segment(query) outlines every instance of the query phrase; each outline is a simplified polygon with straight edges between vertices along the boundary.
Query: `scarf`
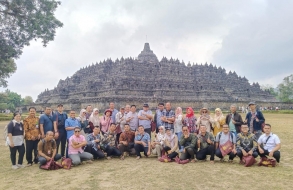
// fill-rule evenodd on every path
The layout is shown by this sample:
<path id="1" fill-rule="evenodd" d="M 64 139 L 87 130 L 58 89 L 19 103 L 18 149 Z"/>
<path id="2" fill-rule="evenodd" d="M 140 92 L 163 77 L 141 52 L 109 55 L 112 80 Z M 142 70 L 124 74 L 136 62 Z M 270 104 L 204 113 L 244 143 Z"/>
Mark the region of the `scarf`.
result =
<path id="1" fill-rule="evenodd" d="M 182 108 L 181 107 L 177 107 L 175 115 L 175 116 L 177 119 L 179 115 L 182 115 Z"/>
<path id="2" fill-rule="evenodd" d="M 94 126 L 100 126 L 100 122 L 99 115 L 97 115 L 96 116 L 95 111 L 99 111 L 98 110 L 97 108 L 94 108 L 92 113 L 89 118 L 89 121 L 93 123 Z"/>
<path id="3" fill-rule="evenodd" d="M 215 123 L 215 125 L 219 130 L 220 128 L 219 120 L 220 120 L 224 117 L 222 112 L 220 108 L 216 108 L 215 111 L 215 112 L 218 111 L 221 113 L 218 115 L 215 113 L 214 119 Z"/>
<path id="4" fill-rule="evenodd" d="M 86 120 L 86 115 L 82 114 L 87 111 L 85 109 L 81 109 L 79 116 L 79 118 L 81 121 L 82 122 Z"/>
<path id="5" fill-rule="evenodd" d="M 190 107 L 189 106 L 186 110 L 186 113 L 189 109 L 190 113 L 185 115 L 187 116 L 186 117 L 190 118 L 190 117 L 194 116 L 194 112 L 192 108 Z"/>
<path id="6" fill-rule="evenodd" d="M 169 135 L 165 134 L 165 138 L 170 144 L 170 148 L 173 148 L 175 145 L 175 140 L 174 142 L 175 138 L 175 134 L 171 132 L 171 135 Z"/>

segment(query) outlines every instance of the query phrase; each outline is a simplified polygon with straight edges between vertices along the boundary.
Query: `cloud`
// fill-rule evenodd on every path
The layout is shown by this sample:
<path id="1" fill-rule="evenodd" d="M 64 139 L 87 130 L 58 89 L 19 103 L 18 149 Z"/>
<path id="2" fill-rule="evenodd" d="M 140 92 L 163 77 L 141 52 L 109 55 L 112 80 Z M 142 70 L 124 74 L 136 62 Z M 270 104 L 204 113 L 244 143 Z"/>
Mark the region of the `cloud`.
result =
<path id="1" fill-rule="evenodd" d="M 141 1 L 127 0 L 122 1 L 116 0 L 89 0 L 82 3 L 77 0 L 63 1 L 55 14 L 63 23 L 65 27 L 58 29 L 55 40 L 44 49 L 39 41 L 33 41 L 29 47 L 25 47 L 23 54 L 17 61 L 18 71 L 9 79 L 9 89 L 18 92 L 24 96 L 29 95 L 36 99 L 38 94 L 46 88 L 52 89 L 57 85 L 58 81 L 74 74 L 79 68 L 108 58 L 137 57 L 146 41 L 146 35 L 152 49 L 160 60 L 163 56 L 177 58 L 186 62 L 200 63 L 211 62 L 216 65 L 224 67 L 227 71 L 231 70 L 253 82 L 277 84 L 286 76 L 292 73 L 293 48 L 292 25 L 293 21 L 292 2 L 288 1 L 277 2 L 269 1 L 198 1 L 191 0 L 181 1 L 145 0 Z"/>

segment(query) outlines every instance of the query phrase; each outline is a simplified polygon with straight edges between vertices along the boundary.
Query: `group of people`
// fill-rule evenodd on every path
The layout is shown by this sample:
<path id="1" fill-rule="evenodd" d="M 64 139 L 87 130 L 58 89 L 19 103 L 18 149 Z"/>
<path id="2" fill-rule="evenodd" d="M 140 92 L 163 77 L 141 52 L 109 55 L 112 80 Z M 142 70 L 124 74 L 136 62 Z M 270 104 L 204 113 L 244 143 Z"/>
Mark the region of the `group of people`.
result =
<path id="1" fill-rule="evenodd" d="M 199 160 L 206 160 L 209 154 L 210 162 L 214 163 L 215 155 L 222 160 L 228 154 L 230 163 L 237 155 L 240 159 L 247 155 L 264 157 L 268 156 L 273 157 L 279 162 L 281 145 L 279 137 L 271 132 L 271 125 L 266 123 L 263 114 L 257 110 L 254 101 L 248 104 L 250 110 L 243 121 L 240 114 L 236 112 L 236 105 L 231 105 L 229 114 L 224 116 L 220 108 L 215 109 L 215 113 L 213 117 L 207 108 L 201 108 L 199 117 L 195 117 L 194 110 L 190 107 L 186 108 L 185 116 L 179 106 L 174 112 L 171 108 L 171 103 L 159 103 L 154 115 L 147 104 L 143 104 L 143 109 L 137 112 L 135 105 L 127 105 L 116 110 L 113 101 L 100 117 L 99 109 L 88 106 L 80 111 L 78 117 L 73 109 L 69 113 L 69 117 L 63 110 L 63 105 L 59 104 L 56 112 L 49 107 L 45 108 L 44 113 L 40 117 L 36 117 L 36 111 L 34 107 L 29 108 L 29 116 L 22 121 L 20 112 L 15 112 L 13 119 L 7 126 L 8 135 L 7 142 L 9 146 L 12 165 L 13 169 L 25 167 L 23 159 L 25 153 L 28 166 L 39 163 L 41 166 L 51 159 L 58 160 L 64 157 L 70 158 L 73 165 L 77 165 L 84 161 L 91 163 L 95 159 L 112 158 L 117 157 L 124 161 L 126 155 L 136 155 L 136 159 L 140 159 L 143 151 L 144 156 L 148 157 L 152 154 L 157 156 L 159 160 L 173 160 L 179 163 L 195 162 Z M 20 154 L 16 165 L 16 152 Z M 155 131 L 155 136 L 151 138 L 151 131 Z"/>

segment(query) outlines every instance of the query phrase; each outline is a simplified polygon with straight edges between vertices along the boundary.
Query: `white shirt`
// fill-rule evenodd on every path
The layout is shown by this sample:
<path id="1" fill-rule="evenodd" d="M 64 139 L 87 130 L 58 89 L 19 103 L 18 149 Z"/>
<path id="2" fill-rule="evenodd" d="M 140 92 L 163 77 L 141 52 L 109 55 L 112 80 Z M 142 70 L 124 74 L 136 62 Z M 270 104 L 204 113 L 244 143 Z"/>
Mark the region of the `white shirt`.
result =
<path id="1" fill-rule="evenodd" d="M 263 134 L 259 137 L 258 142 L 259 144 L 263 144 L 264 145 L 264 149 L 269 151 L 270 152 L 275 148 L 277 144 L 280 144 L 280 140 L 278 136 L 272 133 L 271 132 L 269 136 L 266 136 L 266 134 Z M 268 141 L 266 140 L 268 139 Z M 266 142 L 267 141 L 267 144 Z"/>
<path id="2" fill-rule="evenodd" d="M 183 126 L 182 121 L 182 115 L 181 114 L 176 118 L 175 116 L 174 127 L 174 133 L 177 133 L 182 132 L 182 124 Z"/>

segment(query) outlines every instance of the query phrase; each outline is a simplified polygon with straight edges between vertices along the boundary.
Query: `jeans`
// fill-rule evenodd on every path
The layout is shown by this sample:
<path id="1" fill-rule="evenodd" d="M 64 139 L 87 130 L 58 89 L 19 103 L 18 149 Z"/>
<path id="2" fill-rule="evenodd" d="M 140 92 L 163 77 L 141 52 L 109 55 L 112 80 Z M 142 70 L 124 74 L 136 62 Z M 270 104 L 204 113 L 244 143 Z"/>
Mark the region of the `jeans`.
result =
<path id="1" fill-rule="evenodd" d="M 242 150 L 238 149 L 237 151 L 237 155 L 240 159 L 241 161 L 243 156 Z M 253 156 L 255 159 L 258 155 L 258 152 L 257 151 L 253 151 L 252 157 Z M 248 153 L 250 151 L 251 150 L 246 150 L 244 151 Z"/>
<path id="2" fill-rule="evenodd" d="M 149 149 L 148 147 L 144 147 L 144 146 L 140 144 L 136 144 L 135 143 L 134 148 L 136 152 L 136 155 L 140 157 L 141 157 L 141 156 L 140 152 L 144 152 L 144 155 L 147 156 L 148 156 L 147 153 Z"/>
<path id="3" fill-rule="evenodd" d="M 223 158 L 222 154 L 220 150 L 220 148 L 219 148 L 217 149 L 216 149 L 215 153 L 217 157 L 222 158 Z M 235 154 L 232 152 L 231 152 L 227 155 L 229 155 L 229 160 L 233 160 L 236 155 L 237 154 Z"/>
<path id="4" fill-rule="evenodd" d="M 83 161 L 91 160 L 93 159 L 93 155 L 91 153 L 85 152 L 81 152 L 83 153 L 71 154 L 68 155 L 71 160 L 72 160 L 72 164 L 74 165 L 78 165 L 79 164 Z"/>
<path id="5" fill-rule="evenodd" d="M 107 157 L 112 156 L 121 156 L 121 152 L 115 147 L 107 146 L 106 149 Z"/>
<path id="6" fill-rule="evenodd" d="M 194 156 L 196 152 L 196 149 L 190 147 L 186 147 L 188 148 L 185 148 L 185 152 L 182 152 L 180 158 L 182 160 L 190 159 L 194 159 Z"/>
<path id="7" fill-rule="evenodd" d="M 18 146 L 14 146 L 12 149 L 9 145 L 10 151 L 10 156 L 12 164 L 12 165 L 16 165 L 16 153 L 18 150 L 19 155 L 18 160 L 18 164 L 21 165 L 22 165 L 23 161 L 23 159 L 25 152 L 25 148 L 23 143 L 22 145 Z"/>
<path id="8" fill-rule="evenodd" d="M 275 151 L 273 154 L 273 156 L 276 160 L 279 164 L 280 158 L 280 151 Z M 262 154 L 259 153 L 259 150 L 258 152 L 261 158 L 262 157 L 266 157 L 267 154 L 268 156 L 270 152 L 267 150 L 263 149 L 264 151 L 264 153 Z"/>
<path id="9" fill-rule="evenodd" d="M 33 162 L 34 161 L 34 163 L 38 163 L 38 157 L 37 159 L 38 153 L 38 146 L 39 140 L 25 140 L 26 148 L 26 159 L 28 163 L 28 164 L 32 164 Z M 34 155 L 34 159 L 33 161 L 32 153 Z"/>
<path id="10" fill-rule="evenodd" d="M 46 158 L 40 156 L 39 155 L 38 160 L 40 164 L 40 166 L 46 164 L 47 161 Z M 54 161 L 57 161 L 61 159 L 61 155 L 60 154 L 56 154 L 54 158 Z"/>
<path id="11" fill-rule="evenodd" d="M 179 141 L 181 138 L 183 134 L 182 132 L 177 132 L 179 133 L 174 133 L 177 135 L 178 139 L 178 144 L 181 150 L 185 149 L 184 148 L 184 146 L 180 146 Z"/>
<path id="12" fill-rule="evenodd" d="M 196 157 L 197 160 L 205 160 L 207 155 L 211 155 L 210 158 L 211 162 L 212 161 L 214 160 L 214 156 L 215 152 L 214 145 L 209 145 L 209 146 L 203 149 L 201 149 L 197 152 Z"/>
<path id="13" fill-rule="evenodd" d="M 59 128 L 58 127 L 59 131 L 59 136 L 57 140 L 56 141 L 57 149 L 57 153 L 58 153 L 60 142 L 61 144 L 61 155 L 63 158 L 65 154 L 65 150 L 67 139 L 67 133 L 65 129 Z"/>
<path id="14" fill-rule="evenodd" d="M 103 158 L 105 157 L 105 155 L 102 151 L 98 149 L 96 150 L 92 147 L 91 146 L 87 146 L 85 149 L 85 152 L 91 153 L 92 154 L 94 159 Z"/>

